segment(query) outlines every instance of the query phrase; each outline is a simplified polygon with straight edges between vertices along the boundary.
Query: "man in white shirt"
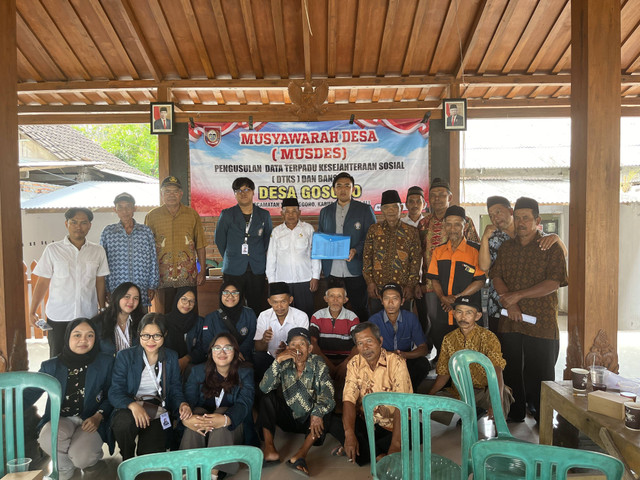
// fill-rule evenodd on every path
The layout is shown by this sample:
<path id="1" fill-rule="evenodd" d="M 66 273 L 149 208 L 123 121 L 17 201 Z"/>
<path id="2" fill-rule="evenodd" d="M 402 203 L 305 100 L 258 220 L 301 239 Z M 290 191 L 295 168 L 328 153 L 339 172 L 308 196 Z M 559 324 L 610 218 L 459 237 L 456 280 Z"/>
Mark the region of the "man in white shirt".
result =
<path id="1" fill-rule="evenodd" d="M 287 283 L 293 299 L 293 306 L 306 313 L 309 318 L 314 312 L 314 297 L 313 293 L 317 291 L 321 268 L 321 260 L 311 260 L 311 253 L 312 241 L 314 230 L 310 224 L 300 220 L 300 210 L 298 200 L 294 198 L 287 198 L 282 201 L 282 216 L 285 222 L 273 229 L 270 240 L 266 263 L 266 275 L 270 283 L 283 282 Z"/>
<path id="2" fill-rule="evenodd" d="M 66 327 L 69 322 L 80 317 L 91 318 L 104 308 L 106 295 L 105 278 L 109 273 L 106 255 L 102 246 L 86 240 L 94 214 L 87 208 L 71 208 L 65 212 L 65 225 L 69 233 L 63 240 L 47 245 L 33 273 L 39 277 L 33 291 L 30 309 L 30 320 L 34 325 L 37 320 L 36 313 L 48 290 L 49 296 L 45 311 L 48 323 L 54 328 L 47 333 L 51 358 L 62 352 Z"/>
<path id="3" fill-rule="evenodd" d="M 271 308 L 260 313 L 257 320 L 256 332 L 254 338 L 255 353 L 254 358 L 254 374 L 257 382 L 261 381 L 264 374 L 273 361 L 276 355 L 286 347 L 286 342 L 289 330 L 296 327 L 309 328 L 309 318 L 303 311 L 290 306 L 293 298 L 290 294 L 287 284 L 283 282 L 269 283 L 269 295 L 268 302 Z"/>

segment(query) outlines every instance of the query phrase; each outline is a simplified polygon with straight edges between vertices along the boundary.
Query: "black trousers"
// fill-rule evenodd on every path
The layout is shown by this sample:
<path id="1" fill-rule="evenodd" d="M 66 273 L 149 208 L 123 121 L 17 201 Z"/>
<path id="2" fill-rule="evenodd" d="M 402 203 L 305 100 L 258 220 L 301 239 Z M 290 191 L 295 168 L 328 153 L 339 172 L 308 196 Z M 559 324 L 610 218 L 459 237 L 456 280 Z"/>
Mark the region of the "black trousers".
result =
<path id="1" fill-rule="evenodd" d="M 246 272 L 239 276 L 226 274 L 223 274 L 223 282 L 232 282 L 234 286 L 243 292 L 246 300 L 247 306 L 253 310 L 257 317 L 265 309 L 264 307 L 266 298 L 265 293 L 265 274 L 254 274 L 249 268 Z"/>
<path id="2" fill-rule="evenodd" d="M 147 428 L 141 429 L 136 426 L 134 418 L 129 409 L 118 409 L 114 414 L 111 423 L 111 427 L 113 431 L 115 439 L 118 444 L 124 461 L 135 456 L 136 452 L 136 436 L 138 440 L 137 445 L 137 454 L 138 456 L 150 453 L 157 453 L 166 451 L 166 436 L 159 419 L 152 420 Z"/>
<path id="3" fill-rule="evenodd" d="M 559 340 L 543 339 L 517 333 L 502 333 L 500 337 L 502 348 L 503 356 L 507 363 L 504 372 L 504 383 L 512 389 L 515 401 L 511 406 L 509 417 L 515 420 L 523 420 L 526 414 L 527 402 L 534 413 L 534 419 L 539 420 L 541 381 L 553 381 L 555 377 L 555 366 L 559 351 Z"/>
<path id="4" fill-rule="evenodd" d="M 272 391 L 262 397 L 259 408 L 259 412 L 257 420 L 260 436 L 264 435 L 262 429 L 266 429 L 274 436 L 276 427 L 280 427 L 284 432 L 309 434 L 310 420 L 310 414 L 306 419 L 301 421 L 293 417 L 292 412 L 282 395 L 277 391 Z M 320 445 L 324 441 L 324 437 L 331 422 L 332 413 L 323 416 L 324 431 L 323 436 L 314 443 Z"/>
<path id="5" fill-rule="evenodd" d="M 293 297 L 293 301 L 292 306 L 306 313 L 309 318 L 315 313 L 314 302 L 314 292 L 310 292 L 310 283 L 308 280 L 307 282 L 289 283 L 288 284 L 290 291 Z"/>
<path id="6" fill-rule="evenodd" d="M 431 368 L 430 362 L 425 356 L 406 360 L 408 370 L 411 380 L 413 391 L 415 394 L 419 386 L 428 374 Z"/>
<path id="7" fill-rule="evenodd" d="M 370 454 L 370 450 L 365 419 L 357 415 L 355 421 L 354 431 L 359 447 L 359 455 L 356 456 L 356 462 L 360 467 L 371 462 Z M 375 449 L 376 457 L 383 453 L 387 453 L 391 444 L 392 438 L 392 432 L 385 429 L 376 424 L 374 429 Z M 341 417 L 333 415 L 329 429 L 329 433 L 343 445 L 345 441 L 345 435 Z"/>
<path id="8" fill-rule="evenodd" d="M 358 317 L 361 323 L 367 321 L 369 317 L 368 310 L 368 296 L 366 283 L 362 275 L 355 277 L 339 277 L 329 276 L 328 281 L 329 283 L 336 280 L 341 280 L 344 282 L 349 300 L 350 308 Z"/>
<path id="9" fill-rule="evenodd" d="M 47 339 L 49 346 L 50 354 L 50 358 L 52 358 L 63 352 L 62 351 L 64 346 L 64 341 L 66 329 L 70 322 L 64 321 L 54 321 L 47 318 L 47 323 L 53 328 L 47 332 Z"/>

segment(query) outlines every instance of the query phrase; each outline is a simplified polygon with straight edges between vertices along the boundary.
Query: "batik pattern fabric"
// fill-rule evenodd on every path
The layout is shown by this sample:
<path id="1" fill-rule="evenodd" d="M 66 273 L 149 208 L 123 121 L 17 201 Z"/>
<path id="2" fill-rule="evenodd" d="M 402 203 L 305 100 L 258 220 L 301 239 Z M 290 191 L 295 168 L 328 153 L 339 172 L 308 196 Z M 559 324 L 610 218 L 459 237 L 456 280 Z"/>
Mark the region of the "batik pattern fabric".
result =
<path id="1" fill-rule="evenodd" d="M 495 230 L 488 240 L 491 263 L 493 265 L 497 257 L 498 250 L 503 243 L 511 238 L 507 233 L 501 230 Z M 490 279 L 489 286 L 488 309 L 488 315 L 492 317 L 498 316 L 502 308 L 499 297 L 493 285 L 493 281 Z"/>
<path id="2" fill-rule="evenodd" d="M 68 375 L 65 395 L 62 402 L 61 411 L 61 416 L 66 417 L 77 416 L 82 413 L 85 393 L 85 382 L 87 367 L 83 366 L 78 368 L 70 369 Z"/>
<path id="3" fill-rule="evenodd" d="M 149 227 L 138 223 L 134 221 L 134 226 L 131 234 L 127 234 L 122 224 L 118 223 L 106 226 L 102 232 L 100 242 L 106 252 L 110 273 L 106 278 L 108 292 L 113 292 L 121 283 L 132 282 L 140 288 L 140 300 L 143 305 L 147 306 L 151 305 L 148 294 L 148 290 L 153 290 L 158 287 L 159 279 L 159 270 L 154 235 Z"/>

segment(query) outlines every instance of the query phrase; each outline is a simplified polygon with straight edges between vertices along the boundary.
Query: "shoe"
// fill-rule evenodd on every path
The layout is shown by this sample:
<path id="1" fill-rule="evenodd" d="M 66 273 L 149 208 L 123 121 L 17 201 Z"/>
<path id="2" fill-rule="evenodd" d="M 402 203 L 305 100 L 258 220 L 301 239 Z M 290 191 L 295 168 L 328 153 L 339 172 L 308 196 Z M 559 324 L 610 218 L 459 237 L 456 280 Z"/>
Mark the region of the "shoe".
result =
<path id="1" fill-rule="evenodd" d="M 507 423 L 522 423 L 524 422 L 524 418 L 516 418 L 509 416 L 507 418 Z"/>

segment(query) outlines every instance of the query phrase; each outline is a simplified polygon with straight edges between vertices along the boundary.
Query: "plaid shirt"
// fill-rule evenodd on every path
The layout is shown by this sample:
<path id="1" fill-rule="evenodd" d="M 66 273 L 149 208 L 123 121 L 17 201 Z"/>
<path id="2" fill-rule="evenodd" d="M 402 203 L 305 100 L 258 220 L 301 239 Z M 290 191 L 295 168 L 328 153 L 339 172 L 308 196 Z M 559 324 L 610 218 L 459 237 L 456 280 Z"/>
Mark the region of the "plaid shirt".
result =
<path id="1" fill-rule="evenodd" d="M 334 387 L 330 377 L 328 367 L 320 356 L 311 353 L 307 360 L 302 374 L 298 377 L 296 366 L 292 359 L 288 359 L 281 364 L 274 360 L 270 367 L 266 372 L 260 384 L 260 389 L 266 394 L 282 385 L 283 396 L 293 415 L 296 420 L 303 421 L 310 415 L 323 417 L 335 408 L 334 393 Z"/>

